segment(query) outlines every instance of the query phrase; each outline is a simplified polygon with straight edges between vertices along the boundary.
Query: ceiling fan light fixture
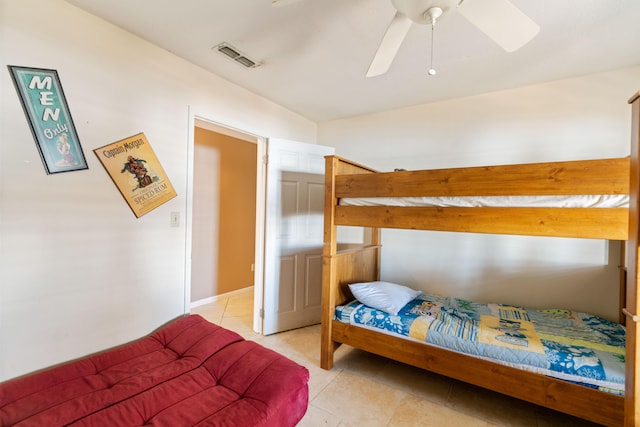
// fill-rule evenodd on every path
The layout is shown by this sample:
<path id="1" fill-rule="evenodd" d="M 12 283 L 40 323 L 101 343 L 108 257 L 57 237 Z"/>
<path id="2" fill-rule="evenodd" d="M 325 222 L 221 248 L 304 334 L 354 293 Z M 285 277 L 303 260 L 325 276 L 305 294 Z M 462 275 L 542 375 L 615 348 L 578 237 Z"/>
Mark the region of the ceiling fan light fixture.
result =
<path id="1" fill-rule="evenodd" d="M 425 12 L 425 18 L 428 18 L 431 24 L 431 40 L 430 63 L 430 67 L 428 71 L 428 75 L 433 76 L 437 74 L 435 69 L 433 66 L 434 42 L 435 31 L 435 27 L 437 19 L 442 15 L 443 11 L 440 7 L 432 7 Z"/>
<path id="2" fill-rule="evenodd" d="M 226 57 L 243 66 L 246 68 L 254 68 L 259 66 L 261 64 L 257 61 L 251 59 L 237 49 L 226 42 L 223 42 L 213 47 L 213 49 L 226 56 Z"/>

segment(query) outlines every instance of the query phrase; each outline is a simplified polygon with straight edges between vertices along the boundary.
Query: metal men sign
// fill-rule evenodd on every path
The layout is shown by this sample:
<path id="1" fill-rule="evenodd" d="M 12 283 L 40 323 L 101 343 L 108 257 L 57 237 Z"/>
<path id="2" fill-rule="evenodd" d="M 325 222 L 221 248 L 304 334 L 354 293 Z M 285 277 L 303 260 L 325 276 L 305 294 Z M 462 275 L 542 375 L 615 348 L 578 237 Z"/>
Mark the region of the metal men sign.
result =
<path id="1" fill-rule="evenodd" d="M 23 108 L 29 122 L 31 130 L 47 173 L 56 173 L 84 169 L 88 168 L 67 104 L 59 79 L 57 71 L 53 70 L 13 66 L 8 66 L 17 91 L 20 96 Z"/>

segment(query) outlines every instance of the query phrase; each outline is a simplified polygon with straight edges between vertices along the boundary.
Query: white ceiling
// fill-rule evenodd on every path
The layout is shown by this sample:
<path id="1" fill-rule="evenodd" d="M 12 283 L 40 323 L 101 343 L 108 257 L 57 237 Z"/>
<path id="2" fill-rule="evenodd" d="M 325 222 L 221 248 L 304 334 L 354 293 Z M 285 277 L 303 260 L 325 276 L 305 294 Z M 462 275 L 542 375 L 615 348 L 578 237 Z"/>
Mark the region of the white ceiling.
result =
<path id="1" fill-rule="evenodd" d="M 626 67 L 640 65 L 640 0 L 511 0 L 515 5 L 541 26 L 540 34 L 528 44 L 514 53 L 505 52 L 456 12 L 449 14 L 436 24 L 434 60 L 437 76 L 428 76 L 431 26 L 413 25 L 389 71 L 380 77 L 366 78 L 365 74 L 381 39 L 395 11 L 390 0 L 303 0 L 275 8 L 269 0 L 66 0 L 232 82 L 317 122 L 371 113 Z M 222 42 L 227 42 L 263 65 L 247 70 L 211 48 Z"/>

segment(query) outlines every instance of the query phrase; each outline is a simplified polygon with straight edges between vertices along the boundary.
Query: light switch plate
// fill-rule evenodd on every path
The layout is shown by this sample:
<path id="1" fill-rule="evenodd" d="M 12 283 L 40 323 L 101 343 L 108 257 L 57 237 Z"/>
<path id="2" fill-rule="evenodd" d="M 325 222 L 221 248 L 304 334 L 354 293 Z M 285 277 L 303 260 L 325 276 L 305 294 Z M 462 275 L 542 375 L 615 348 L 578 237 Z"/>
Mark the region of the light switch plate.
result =
<path id="1" fill-rule="evenodd" d="M 179 227 L 180 225 L 180 213 L 178 212 L 171 212 L 170 215 L 170 226 L 173 227 Z"/>

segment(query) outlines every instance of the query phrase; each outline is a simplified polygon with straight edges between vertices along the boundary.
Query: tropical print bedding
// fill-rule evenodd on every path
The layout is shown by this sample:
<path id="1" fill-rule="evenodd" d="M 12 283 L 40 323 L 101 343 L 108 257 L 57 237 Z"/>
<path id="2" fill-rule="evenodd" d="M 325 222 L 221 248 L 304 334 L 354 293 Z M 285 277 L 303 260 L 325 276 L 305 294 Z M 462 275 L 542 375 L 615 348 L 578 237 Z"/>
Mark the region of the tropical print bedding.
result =
<path id="1" fill-rule="evenodd" d="M 344 306 L 336 307 L 336 320 L 410 338 L 475 356 L 490 359 L 508 365 L 619 394 L 624 393 L 625 330 L 623 326 L 594 315 L 567 310 L 537 310 L 508 305 L 476 303 L 453 297 L 445 297 L 423 293 L 403 307 L 397 315 L 391 315 L 362 304 L 356 300 Z"/>

